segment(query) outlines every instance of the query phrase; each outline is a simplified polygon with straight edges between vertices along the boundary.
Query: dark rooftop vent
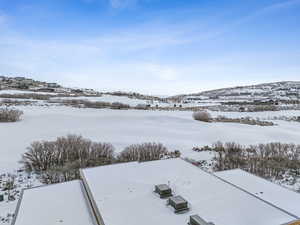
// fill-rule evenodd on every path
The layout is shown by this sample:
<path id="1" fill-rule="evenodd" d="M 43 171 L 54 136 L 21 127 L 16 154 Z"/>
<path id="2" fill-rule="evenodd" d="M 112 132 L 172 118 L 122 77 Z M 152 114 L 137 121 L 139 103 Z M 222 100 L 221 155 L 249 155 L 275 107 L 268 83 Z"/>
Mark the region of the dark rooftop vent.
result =
<path id="1" fill-rule="evenodd" d="M 189 210 L 188 203 L 183 197 L 179 196 L 173 196 L 175 197 L 170 197 L 168 200 L 168 205 L 170 205 L 175 209 L 175 213 L 177 213 Z"/>
<path id="2" fill-rule="evenodd" d="M 160 185 L 156 185 L 155 188 L 155 192 L 159 194 L 160 196 L 160 198 L 166 198 L 172 196 L 172 191 L 171 189 L 168 185 L 164 184 L 158 184 Z"/>
<path id="3" fill-rule="evenodd" d="M 191 225 L 214 225 L 214 223 L 208 222 L 207 222 L 204 220 L 198 215 L 192 215 L 191 217 L 190 215 L 190 220 L 188 224 Z"/>

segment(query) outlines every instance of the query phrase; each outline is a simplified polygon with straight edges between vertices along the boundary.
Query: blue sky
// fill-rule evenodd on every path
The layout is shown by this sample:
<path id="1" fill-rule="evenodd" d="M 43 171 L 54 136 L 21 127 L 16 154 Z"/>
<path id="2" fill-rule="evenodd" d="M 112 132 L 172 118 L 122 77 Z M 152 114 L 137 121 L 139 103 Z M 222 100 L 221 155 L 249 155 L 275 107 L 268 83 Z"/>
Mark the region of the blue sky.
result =
<path id="1" fill-rule="evenodd" d="M 197 92 L 210 89 L 239 85 L 288 80 L 300 80 L 300 0 L 218 0 L 86 0 L 0 0 L 0 74 L 5 75 L 28 76 L 39 80 L 56 81 L 67 86 L 86 87 L 102 90 L 113 90 L 136 91 L 148 94 L 159 94 L 166 95 Z"/>

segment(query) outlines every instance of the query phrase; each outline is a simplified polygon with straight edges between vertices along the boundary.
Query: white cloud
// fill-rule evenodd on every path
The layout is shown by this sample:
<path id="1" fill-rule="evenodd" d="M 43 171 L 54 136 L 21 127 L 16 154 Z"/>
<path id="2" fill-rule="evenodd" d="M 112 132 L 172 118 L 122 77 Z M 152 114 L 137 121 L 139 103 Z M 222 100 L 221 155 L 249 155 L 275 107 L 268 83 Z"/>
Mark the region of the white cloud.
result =
<path id="1" fill-rule="evenodd" d="M 115 8 L 124 8 L 136 5 L 138 1 L 139 0 L 109 0 L 112 7 Z"/>
<path id="2" fill-rule="evenodd" d="M 220 35 L 224 35 L 224 31 L 219 26 L 206 28 L 205 21 L 182 21 L 175 24 L 165 22 L 163 19 L 133 26 L 126 26 L 123 30 L 109 31 L 103 36 L 91 38 L 80 36 L 75 40 L 68 38 L 58 41 L 28 39 L 20 34 L 7 34 L 6 39 L 4 32 L 0 36 L 0 74 L 6 74 L 32 76 L 37 79 L 51 81 L 58 81 L 68 86 L 89 87 L 99 89 L 137 91 L 152 94 L 177 94 L 187 92 L 196 92 L 213 88 L 244 84 L 254 81 L 271 81 L 275 76 L 278 80 L 284 74 L 288 74 L 290 78 L 299 76 L 300 70 L 297 61 L 286 66 L 282 63 L 284 53 L 272 58 L 272 54 L 262 55 L 262 51 L 251 55 L 247 52 L 238 52 L 242 55 L 235 55 L 223 52 L 218 56 L 218 51 L 212 53 L 197 51 L 198 46 L 205 47 L 207 40 Z M 136 0 L 111 0 L 112 6 L 116 8 L 125 7 L 136 4 Z M 181 45 L 192 44 L 196 49 L 189 52 L 185 49 L 181 50 Z M 272 5 L 272 10 L 289 6 L 298 2 L 294 0 L 287 5 Z M 250 14 L 254 17 L 271 11 L 263 8 L 262 12 Z M 177 57 L 171 54 L 177 54 L 178 59 L 182 58 L 183 62 L 175 62 L 171 60 Z M 249 22 L 250 18 L 247 17 L 237 23 Z M 289 51 L 287 61 L 292 58 Z M 197 59 L 193 59 L 193 55 L 197 54 Z M 260 80 L 260 75 L 265 80 Z M 187 54 L 182 56 L 182 52 Z"/>

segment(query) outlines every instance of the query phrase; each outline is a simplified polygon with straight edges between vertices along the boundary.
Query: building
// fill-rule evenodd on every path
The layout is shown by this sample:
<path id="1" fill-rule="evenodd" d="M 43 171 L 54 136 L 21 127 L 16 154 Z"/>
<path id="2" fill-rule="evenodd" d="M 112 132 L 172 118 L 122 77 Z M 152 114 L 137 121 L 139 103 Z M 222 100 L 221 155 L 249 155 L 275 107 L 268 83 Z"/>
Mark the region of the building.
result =
<path id="1" fill-rule="evenodd" d="M 292 191 L 279 185 L 273 183 L 257 176 L 251 174 L 247 172 L 240 169 L 236 169 L 234 170 L 223 171 L 215 173 L 218 177 L 227 181 L 234 184 L 240 188 L 261 199 L 268 202 L 273 205 L 287 212 L 295 217 L 300 217 L 300 194 Z"/>
<path id="2" fill-rule="evenodd" d="M 170 224 L 175 225 L 198 224 L 231 225 L 271 225 L 298 224 L 299 216 L 294 212 L 299 210 L 299 200 L 293 197 L 296 193 L 292 192 L 292 197 L 286 193 L 286 189 L 281 189 L 283 194 L 291 203 L 292 208 L 284 208 L 280 202 L 275 202 L 271 197 L 264 199 L 248 191 L 226 178 L 206 172 L 191 164 L 181 159 L 170 159 L 140 163 L 136 162 L 117 164 L 99 167 L 84 169 L 80 171 L 82 181 L 77 181 L 31 189 L 23 191 L 23 196 L 19 204 L 14 225 L 46 225 L 50 224 L 75 225 L 91 224 L 102 225 L 163 225 Z M 171 198 L 161 198 L 157 191 L 157 186 L 170 188 L 173 198 L 173 204 L 168 204 Z M 182 211 L 175 209 L 184 204 L 186 210 Z M 262 178 L 256 178 L 259 183 Z M 277 195 L 282 194 L 278 191 Z"/>
<path id="3" fill-rule="evenodd" d="M 17 211 L 15 215 L 15 219 L 11 224 L 18 225 L 52 225 L 56 224 L 65 225 L 97 225 L 87 198 L 85 195 L 83 186 L 81 181 L 72 181 L 70 182 L 50 185 L 28 189 L 24 191 L 17 207 Z"/>

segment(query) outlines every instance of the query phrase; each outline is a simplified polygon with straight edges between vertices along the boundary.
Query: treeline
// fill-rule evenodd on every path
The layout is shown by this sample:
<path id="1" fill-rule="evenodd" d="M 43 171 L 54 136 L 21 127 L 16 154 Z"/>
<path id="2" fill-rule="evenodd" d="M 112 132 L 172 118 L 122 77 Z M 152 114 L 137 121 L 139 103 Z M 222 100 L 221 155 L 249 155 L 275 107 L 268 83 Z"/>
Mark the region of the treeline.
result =
<path id="1" fill-rule="evenodd" d="M 81 99 L 57 99 L 48 101 L 50 103 L 58 103 L 62 104 L 66 106 L 69 106 L 83 108 L 92 108 L 101 109 L 105 108 L 118 109 L 130 109 L 130 105 L 121 103 L 119 102 L 112 102 L 114 103 L 99 101 L 92 101 Z"/>
<path id="2" fill-rule="evenodd" d="M 180 157 L 180 151 L 171 152 L 164 146 L 159 143 L 147 143 L 131 145 L 127 147 L 121 152 L 119 154 L 115 153 L 115 149 L 111 143 L 94 142 L 81 136 L 73 135 L 69 135 L 65 137 L 59 137 L 54 141 L 41 141 L 33 142 L 30 147 L 27 148 L 27 152 L 23 154 L 21 162 L 27 172 L 37 172 L 42 183 L 50 184 L 68 181 L 80 178 L 79 169 L 83 168 L 106 165 L 115 163 L 137 161 L 145 161 L 158 160 L 163 158 Z"/>
<path id="3" fill-rule="evenodd" d="M 300 177 L 300 145 L 291 144 L 275 143 L 261 144 L 255 145 L 245 146 L 232 142 L 226 143 L 218 142 L 214 144 L 208 149 L 216 152 L 214 169 L 217 171 L 239 168 L 243 169 L 251 173 L 267 178 L 271 178 L 280 179 L 284 174 L 288 173 L 295 177 Z"/>

